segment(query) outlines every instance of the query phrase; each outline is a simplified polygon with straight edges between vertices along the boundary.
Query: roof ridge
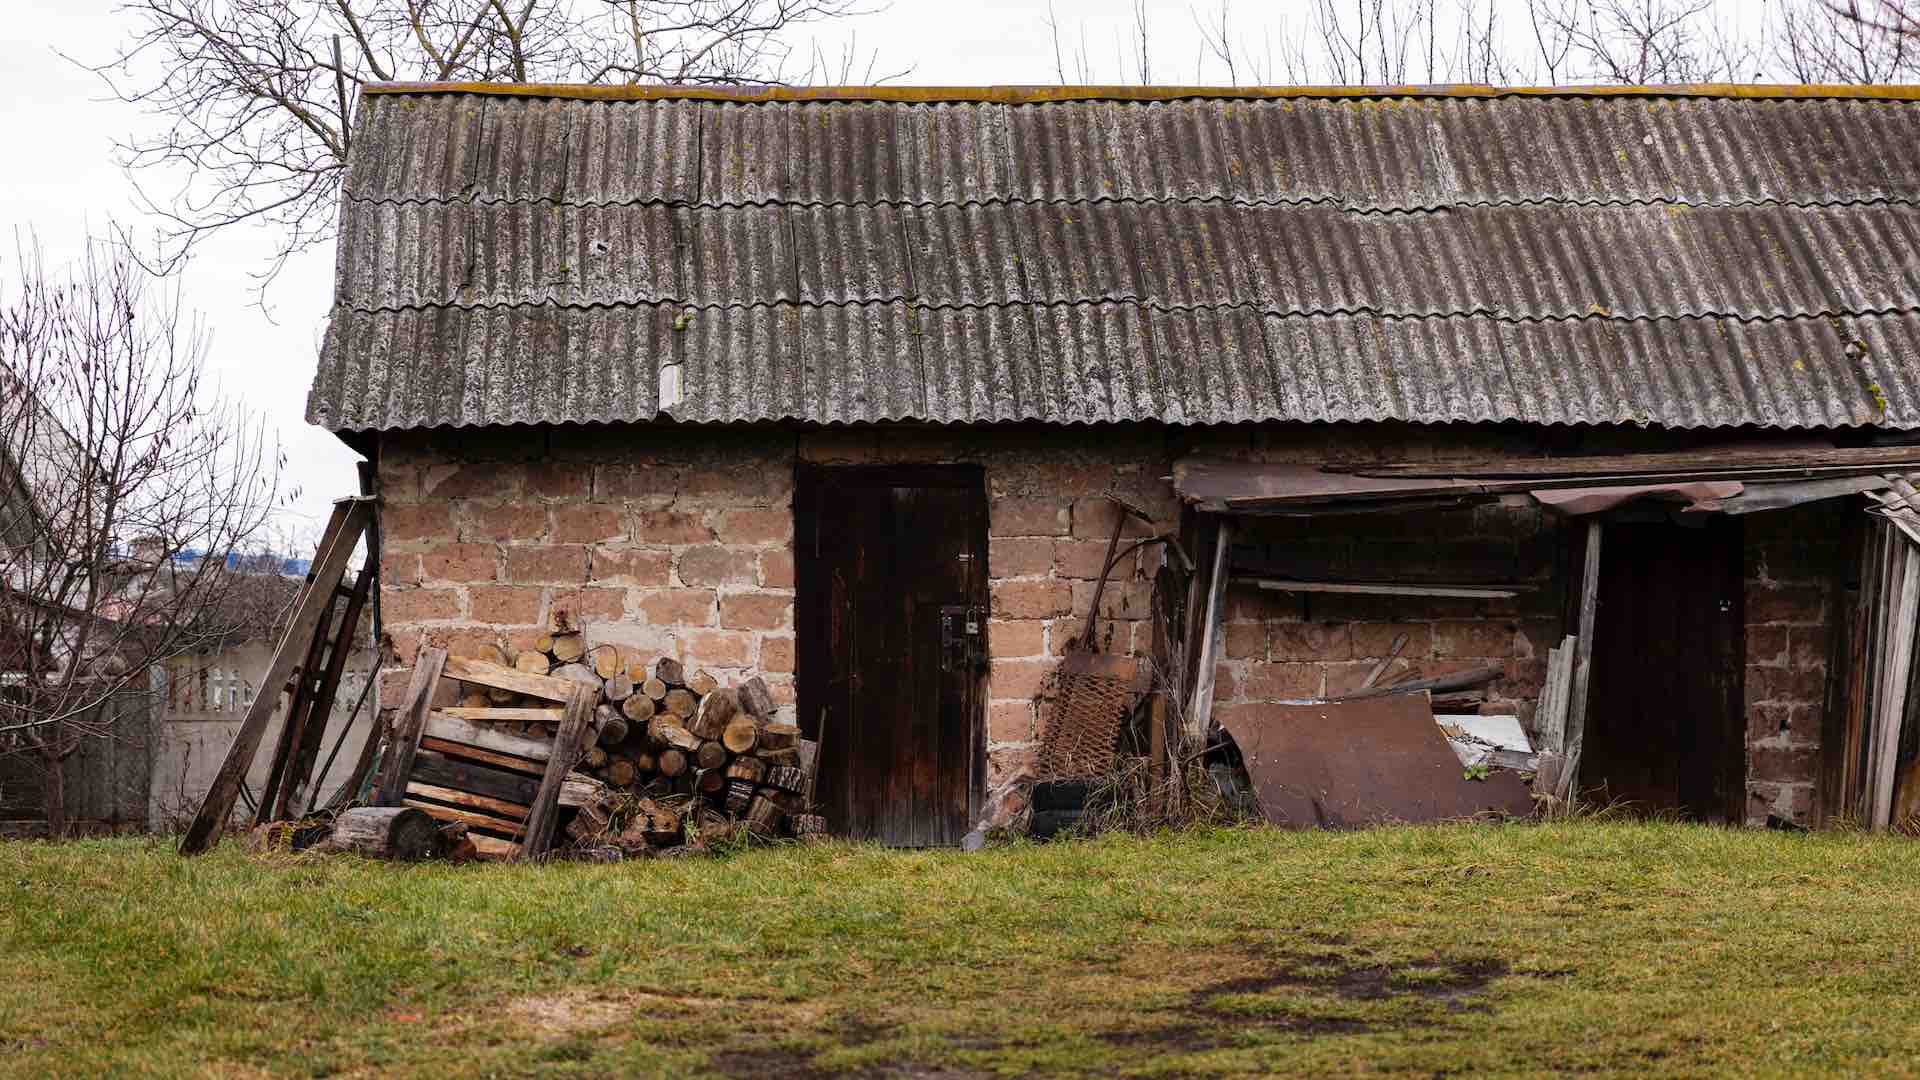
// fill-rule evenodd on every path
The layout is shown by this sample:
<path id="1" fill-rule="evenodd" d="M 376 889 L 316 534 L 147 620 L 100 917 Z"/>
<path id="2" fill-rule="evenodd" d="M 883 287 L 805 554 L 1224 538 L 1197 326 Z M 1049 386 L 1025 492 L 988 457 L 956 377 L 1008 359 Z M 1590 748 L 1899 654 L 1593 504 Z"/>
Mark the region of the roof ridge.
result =
<path id="1" fill-rule="evenodd" d="M 1353 100 L 1411 98 L 1492 99 L 1511 98 L 1699 98 L 1765 100 L 1812 99 L 1920 101 L 1920 85 L 1749 84 L 1729 83 L 1501 87 L 1477 84 L 1357 86 L 1269 86 L 1235 87 L 1179 86 L 859 86 L 799 87 L 756 85 L 714 86 L 383 82 L 362 85 L 364 95 L 451 94 L 606 101 L 651 101 L 682 100 L 762 104 L 785 103 L 963 103 L 1025 105 L 1086 101 L 1157 102 L 1188 100 Z"/>

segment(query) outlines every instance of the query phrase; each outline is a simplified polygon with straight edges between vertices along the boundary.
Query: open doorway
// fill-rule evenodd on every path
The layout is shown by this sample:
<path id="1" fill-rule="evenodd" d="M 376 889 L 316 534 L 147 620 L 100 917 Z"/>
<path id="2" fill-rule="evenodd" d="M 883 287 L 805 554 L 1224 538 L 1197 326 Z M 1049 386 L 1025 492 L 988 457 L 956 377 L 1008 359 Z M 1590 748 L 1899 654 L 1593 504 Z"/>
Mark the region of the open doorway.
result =
<path id="1" fill-rule="evenodd" d="M 822 740 L 816 798 L 834 833 L 899 846 L 957 845 L 979 809 L 984 773 L 983 681 L 985 670 L 987 516 L 983 472 L 977 467 L 801 467 L 796 493 L 797 682 L 800 723 L 808 736 Z"/>
<path id="2" fill-rule="evenodd" d="M 1608 522 L 1601 554 L 1589 705 L 1579 773 L 1580 785 L 1590 800 L 1627 802 L 1638 813 L 1675 812 L 1694 821 L 1739 822 L 1744 816 L 1744 544 L 1740 518 L 1712 514 L 1700 527 L 1684 527 L 1670 523 Z"/>

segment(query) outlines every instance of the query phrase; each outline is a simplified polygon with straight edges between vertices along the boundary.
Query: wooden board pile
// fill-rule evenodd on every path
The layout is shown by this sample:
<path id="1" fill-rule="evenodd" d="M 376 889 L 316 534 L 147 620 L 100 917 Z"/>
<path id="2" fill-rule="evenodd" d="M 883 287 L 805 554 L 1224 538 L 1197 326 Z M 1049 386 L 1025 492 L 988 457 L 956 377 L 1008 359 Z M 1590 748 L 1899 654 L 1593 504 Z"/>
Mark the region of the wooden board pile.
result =
<path id="1" fill-rule="evenodd" d="M 824 833 L 824 820 L 809 812 L 814 768 L 813 744 L 801 739 L 797 725 L 777 722 L 771 691 L 758 676 L 728 688 L 704 670 L 689 674 L 678 660 L 663 657 L 650 664 L 612 644 L 589 645 L 578 632 L 561 632 L 544 637 L 510 660 L 513 670 L 538 678 L 556 678 L 587 687 L 595 698 L 594 733 L 561 800 L 564 841 L 599 858 L 708 844 L 724 837 L 816 836 Z M 458 706 L 440 710 L 508 737 L 549 738 L 562 713 L 545 700 L 529 701 L 507 689 L 471 685 Z M 447 674 L 459 680 L 463 666 L 457 660 Z M 482 658 L 504 665 L 506 656 Z"/>

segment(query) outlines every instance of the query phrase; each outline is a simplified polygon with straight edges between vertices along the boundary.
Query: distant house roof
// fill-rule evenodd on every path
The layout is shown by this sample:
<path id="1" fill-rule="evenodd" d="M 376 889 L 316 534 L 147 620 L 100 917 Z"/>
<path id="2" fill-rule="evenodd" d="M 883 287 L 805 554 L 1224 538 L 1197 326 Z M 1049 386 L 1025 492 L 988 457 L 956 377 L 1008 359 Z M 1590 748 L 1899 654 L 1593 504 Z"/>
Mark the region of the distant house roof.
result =
<path id="1" fill-rule="evenodd" d="M 1220 422 L 1378 420 L 1806 428 L 1864 425 L 1920 428 L 1920 99 L 1919 88 L 1706 87 L 1557 90 L 817 89 L 371 86 L 362 100 L 342 207 L 335 303 L 307 416 L 337 431 L 491 424 L 634 421 Z"/>

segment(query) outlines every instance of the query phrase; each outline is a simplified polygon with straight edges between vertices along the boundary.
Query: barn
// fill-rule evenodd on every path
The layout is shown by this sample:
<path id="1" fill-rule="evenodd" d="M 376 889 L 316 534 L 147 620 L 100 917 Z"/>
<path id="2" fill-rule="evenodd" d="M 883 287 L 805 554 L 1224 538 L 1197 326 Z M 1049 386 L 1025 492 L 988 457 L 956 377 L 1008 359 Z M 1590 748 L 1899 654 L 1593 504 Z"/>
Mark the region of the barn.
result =
<path id="1" fill-rule="evenodd" d="M 1590 89 L 748 88 L 384 85 L 363 92 L 342 199 L 334 302 L 307 414 L 363 455 L 379 512 L 379 619 L 396 647 L 387 700 L 420 647 L 522 649 L 564 617 L 593 637 L 735 679 L 757 674 L 820 751 L 820 804 L 834 830 L 902 845 L 951 845 L 1032 765 L 1054 669 L 1072 645 L 1131 660 L 1201 730 L 1277 703 L 1336 699 L 1366 684 L 1499 667 L 1486 702 L 1534 730 L 1555 647 L 1579 637 L 1580 786 L 1646 808 L 1726 823 L 1886 822 L 1920 793 L 1908 707 L 1916 585 L 1908 473 L 1920 465 L 1920 107 L 1911 88 L 1699 87 Z M 1098 588 L 1113 536 L 1179 540 L 1137 547 Z"/>

